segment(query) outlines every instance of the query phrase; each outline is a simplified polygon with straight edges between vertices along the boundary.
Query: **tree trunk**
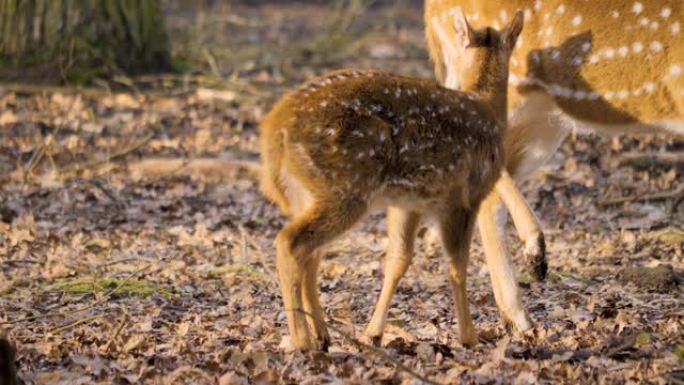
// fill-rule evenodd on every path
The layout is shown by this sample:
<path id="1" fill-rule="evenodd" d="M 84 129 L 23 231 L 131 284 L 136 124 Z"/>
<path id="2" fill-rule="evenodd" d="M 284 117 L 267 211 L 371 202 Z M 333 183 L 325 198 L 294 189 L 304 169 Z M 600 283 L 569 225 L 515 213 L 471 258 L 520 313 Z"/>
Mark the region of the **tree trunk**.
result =
<path id="1" fill-rule="evenodd" d="M 25 69 L 29 67 L 42 68 L 44 72 L 57 71 L 63 80 L 79 82 L 87 81 L 95 77 L 116 75 L 121 73 L 132 74 L 170 70 L 171 64 L 169 42 L 159 4 L 156 0 L 0 0 L 0 66 L 6 68 Z"/>

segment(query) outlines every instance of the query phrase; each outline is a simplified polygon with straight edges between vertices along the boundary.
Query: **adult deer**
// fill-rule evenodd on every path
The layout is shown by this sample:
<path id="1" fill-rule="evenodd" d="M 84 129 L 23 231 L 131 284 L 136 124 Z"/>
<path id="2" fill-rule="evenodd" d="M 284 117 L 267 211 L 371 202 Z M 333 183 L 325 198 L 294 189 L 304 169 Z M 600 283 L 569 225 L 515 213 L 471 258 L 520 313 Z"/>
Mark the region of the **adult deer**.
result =
<path id="1" fill-rule="evenodd" d="M 524 9 L 526 27 L 520 37 L 511 59 L 508 102 L 509 120 L 505 137 L 506 167 L 511 176 L 519 181 L 539 168 L 557 149 L 572 128 L 586 129 L 600 134 L 639 133 L 671 133 L 684 136 L 684 44 L 682 28 L 684 14 L 681 0 L 636 1 L 536 0 L 425 0 L 425 19 L 427 42 L 438 80 L 448 88 L 457 89 L 463 87 L 459 75 L 469 65 L 465 59 L 454 54 L 459 48 L 453 44 L 455 37 L 453 30 L 454 16 L 464 12 L 472 23 L 496 26 L 507 22 L 517 9 Z M 500 308 L 519 313 L 518 291 L 514 270 L 506 253 L 494 217 L 501 197 L 509 210 L 520 235 L 532 250 L 537 242 L 533 224 L 537 222 L 529 210 L 510 205 L 514 196 L 499 190 L 482 203 L 478 219 L 483 245 L 493 284 L 495 297 Z M 526 325 L 512 322 L 521 329 Z"/>
<path id="2" fill-rule="evenodd" d="M 326 348 L 329 340 L 318 295 L 317 276 L 321 247 L 353 226 L 373 206 L 388 207 L 388 225 L 389 243 L 384 284 L 378 305 L 366 333 L 377 340 L 382 333 L 387 309 L 396 284 L 410 263 L 413 240 L 421 216 L 431 216 L 437 219 L 445 250 L 450 259 L 449 274 L 454 294 L 462 344 L 473 345 L 477 340 L 470 315 L 466 293 L 467 266 L 470 241 L 480 203 L 494 187 L 507 182 L 501 177 L 503 164 L 503 133 L 507 119 L 507 94 L 509 57 L 524 23 L 522 12 L 516 14 L 501 33 L 490 28 L 473 31 L 463 15 L 456 17 L 454 41 L 460 55 L 468 60 L 470 66 L 458 75 L 464 86 L 462 91 L 448 90 L 434 82 L 404 77 L 373 70 L 350 70 L 335 72 L 313 80 L 282 98 L 261 123 L 261 189 L 292 220 L 279 233 L 276 240 L 277 268 L 291 337 L 295 346 L 303 350 Z"/>

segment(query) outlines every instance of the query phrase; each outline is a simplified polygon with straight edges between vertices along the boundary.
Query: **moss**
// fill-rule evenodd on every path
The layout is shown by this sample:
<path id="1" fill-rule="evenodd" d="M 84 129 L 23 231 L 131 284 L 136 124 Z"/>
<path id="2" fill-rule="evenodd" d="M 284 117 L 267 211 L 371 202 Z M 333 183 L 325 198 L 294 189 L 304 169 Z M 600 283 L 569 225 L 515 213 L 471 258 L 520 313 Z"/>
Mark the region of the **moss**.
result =
<path id="1" fill-rule="evenodd" d="M 684 230 L 679 228 L 672 227 L 668 227 L 664 229 L 659 231 L 658 231 L 653 234 L 656 238 L 666 243 L 671 244 L 678 244 L 684 242 Z"/>
<path id="2" fill-rule="evenodd" d="M 118 287 L 116 291 L 117 294 L 148 296 L 152 294 L 159 294 L 168 297 L 174 296 L 172 290 L 152 283 L 145 280 L 106 278 L 94 278 L 83 278 L 71 280 L 64 280 L 49 287 L 49 289 L 62 291 L 71 294 L 108 292 Z"/>
<path id="3" fill-rule="evenodd" d="M 231 275 L 240 276 L 250 280 L 262 281 L 263 282 L 267 280 L 266 276 L 261 272 L 256 269 L 252 266 L 248 264 L 227 264 L 210 270 L 207 274 L 211 277 L 217 277 L 227 275 Z"/>
<path id="4" fill-rule="evenodd" d="M 639 332 L 636 336 L 635 338 L 635 342 L 637 346 L 643 346 L 648 345 L 651 341 L 651 335 L 648 333 L 644 332 Z"/>
<path id="5" fill-rule="evenodd" d="M 681 360 L 684 360 L 684 345 L 680 345 L 676 347 L 675 352 L 676 356 Z"/>

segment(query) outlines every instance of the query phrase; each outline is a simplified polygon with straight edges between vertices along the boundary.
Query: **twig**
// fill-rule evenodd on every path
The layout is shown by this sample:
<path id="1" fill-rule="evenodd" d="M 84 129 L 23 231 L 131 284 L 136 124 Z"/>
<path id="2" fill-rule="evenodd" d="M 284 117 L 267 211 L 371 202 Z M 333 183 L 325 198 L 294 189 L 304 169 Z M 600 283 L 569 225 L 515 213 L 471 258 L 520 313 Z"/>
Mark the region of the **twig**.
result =
<path id="1" fill-rule="evenodd" d="M 96 179 L 92 179 L 87 181 L 105 194 L 115 205 L 117 209 L 121 211 L 126 208 L 126 204 L 125 200 L 118 196 L 115 192 L 104 186 L 104 185 L 100 180 Z"/>
<path id="2" fill-rule="evenodd" d="M 113 160 L 124 156 L 133 151 L 137 150 L 145 145 L 154 137 L 154 133 L 152 132 L 139 141 L 109 156 L 104 159 L 96 159 L 88 161 L 86 163 L 69 166 L 62 169 L 61 172 L 65 173 L 72 172 L 79 172 L 85 169 L 95 167 Z"/>
<path id="3" fill-rule="evenodd" d="M 121 317 L 119 323 L 119 324 L 114 333 L 110 339 L 105 349 L 105 351 L 110 352 L 112 347 L 112 345 L 116 339 L 117 339 L 125 325 L 128 323 L 129 318 L 127 313 L 124 313 Z"/>
<path id="4" fill-rule="evenodd" d="M 665 200 L 678 197 L 684 192 L 684 188 L 680 188 L 673 191 L 659 192 L 649 194 L 645 193 L 630 196 L 613 198 L 609 198 L 599 201 L 598 204 L 603 207 L 622 203 L 633 202 L 653 201 L 660 200 Z"/>
<path id="5" fill-rule="evenodd" d="M 415 371 L 381 349 L 363 342 L 340 329 L 330 324 L 324 320 L 321 320 L 324 325 L 340 335 L 345 339 L 354 344 L 358 348 L 370 351 L 376 354 L 386 361 L 388 361 L 397 366 L 398 369 L 405 372 L 416 379 L 430 385 L 442 385 L 442 384 L 432 380 Z M 314 315 L 301 309 L 294 309 L 294 311 L 298 311 L 315 320 Z"/>
<path id="6" fill-rule="evenodd" d="M 106 267 L 111 266 L 113 265 L 127 262 L 138 261 L 141 259 L 139 258 L 123 258 L 116 260 L 107 262 L 102 264 L 101 267 Z"/>
<path id="7" fill-rule="evenodd" d="M 238 227 L 240 233 L 241 239 L 241 250 L 242 262 L 247 262 L 248 260 L 248 248 L 247 243 L 248 245 L 247 236 L 247 232 L 245 228 L 241 223 Z"/>
<path id="8" fill-rule="evenodd" d="M 27 165 L 23 171 L 23 177 L 25 183 L 27 178 L 40 163 L 44 157 L 50 146 L 53 144 L 54 140 L 59 133 L 66 125 L 67 119 L 64 119 L 60 125 L 55 129 L 53 133 L 47 135 L 43 142 L 36 152 L 33 153 Z M 65 116 L 69 117 L 76 103 L 79 99 L 78 95 L 77 97 L 74 97 L 69 107 Z M 54 168 L 54 162 L 50 156 L 53 163 Z"/>
<path id="9" fill-rule="evenodd" d="M 679 206 L 681 204 L 684 202 L 684 190 L 683 188 L 679 195 L 674 201 L 670 211 L 671 216 L 674 216 L 675 212 L 676 213 Z"/>
<path id="10" fill-rule="evenodd" d="M 89 305 L 72 311 L 62 312 L 55 312 L 26 317 L 10 321 L 0 322 L 0 325 L 14 324 L 27 321 L 33 321 L 37 319 L 47 318 L 59 316 L 71 315 L 88 310 L 109 300 L 109 297 L 117 292 L 135 276 L 139 273 L 149 268 L 152 264 L 149 264 L 137 270 L 132 272 L 122 281 L 115 287 L 104 294 L 100 300 L 96 301 Z"/>
<path id="11" fill-rule="evenodd" d="M 102 315 L 96 315 L 94 316 L 77 320 L 57 327 L 49 330 L 45 332 L 44 337 L 45 337 L 49 334 L 54 333 L 58 333 L 78 325 L 89 322 L 96 319 L 102 318 Z"/>
<path id="12" fill-rule="evenodd" d="M 659 164 L 672 166 L 684 163 L 684 152 L 647 152 L 643 153 L 639 152 L 628 152 L 620 155 L 621 160 L 619 165 L 628 165 L 635 166 L 653 164 Z"/>
<path id="13" fill-rule="evenodd" d="M 221 79 L 223 79 L 222 78 L 217 62 L 215 58 L 207 48 L 202 49 L 202 53 L 206 60 L 209 66 L 212 73 L 216 78 Z"/>

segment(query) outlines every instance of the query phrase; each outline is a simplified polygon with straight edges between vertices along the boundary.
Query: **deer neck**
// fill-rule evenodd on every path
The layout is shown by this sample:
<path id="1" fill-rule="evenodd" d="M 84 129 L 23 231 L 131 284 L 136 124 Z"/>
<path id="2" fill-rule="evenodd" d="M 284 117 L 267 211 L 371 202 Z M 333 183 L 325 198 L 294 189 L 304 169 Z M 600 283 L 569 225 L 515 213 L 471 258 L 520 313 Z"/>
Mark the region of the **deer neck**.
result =
<path id="1" fill-rule="evenodd" d="M 503 126 L 507 120 L 507 98 L 508 76 L 508 67 L 502 71 L 498 63 L 492 63 L 476 76 L 472 77 L 473 82 L 464 82 L 462 90 L 468 92 L 476 93 L 482 99 L 490 105 L 494 112 L 497 120 Z"/>

